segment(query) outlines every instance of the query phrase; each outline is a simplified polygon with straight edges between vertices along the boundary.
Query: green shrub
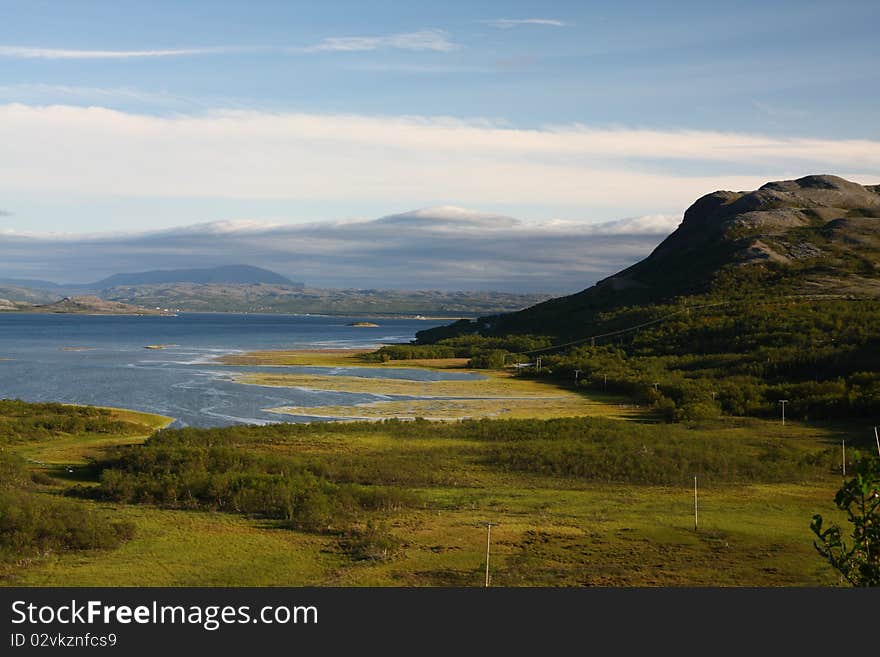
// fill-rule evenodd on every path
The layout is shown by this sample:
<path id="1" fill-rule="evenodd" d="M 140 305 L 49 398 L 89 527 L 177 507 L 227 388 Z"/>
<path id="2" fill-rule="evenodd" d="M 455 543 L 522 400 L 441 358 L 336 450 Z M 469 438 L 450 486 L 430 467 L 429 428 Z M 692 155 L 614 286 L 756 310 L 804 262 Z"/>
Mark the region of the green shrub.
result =
<path id="1" fill-rule="evenodd" d="M 112 412 L 106 409 L 87 406 L 78 406 L 55 403 L 30 403 L 17 400 L 1 399 L 0 404 L 0 445 L 17 443 L 34 440 L 41 440 L 59 435 L 82 434 L 138 435 L 144 433 L 144 427 L 136 423 L 113 419 Z"/>
<path id="2" fill-rule="evenodd" d="M 245 429 L 230 428 L 219 430 L 190 430 L 160 432 L 144 445 L 121 448 L 100 464 L 100 486 L 82 493 L 125 503 L 147 503 L 173 508 L 197 508 L 244 514 L 278 520 L 293 528 L 309 531 L 323 531 L 344 528 L 351 520 L 368 511 L 391 511 L 415 503 L 415 495 L 400 489 L 354 483 L 351 469 L 332 463 L 319 463 L 307 455 L 286 457 L 254 453 L 252 444 L 235 445 L 237 434 L 254 432 Z M 370 480 L 360 469 L 360 478 Z M 266 433 L 277 433 L 277 427 Z"/>
<path id="3" fill-rule="evenodd" d="M 880 586 L 880 461 L 872 457 L 863 457 L 857 454 L 854 463 L 855 474 L 842 485 L 835 497 L 835 503 L 839 509 L 846 512 L 848 520 L 852 526 L 851 543 L 847 545 L 840 527 L 834 523 L 825 529 L 822 515 L 816 514 L 810 527 L 820 541 L 814 545 L 819 553 L 853 586 Z"/>
<path id="4" fill-rule="evenodd" d="M 364 529 L 354 529 L 346 533 L 340 542 L 342 548 L 353 559 L 357 561 L 367 561 L 381 562 L 391 560 L 401 552 L 403 546 L 403 542 L 391 534 L 385 525 L 368 521 Z"/>
<path id="5" fill-rule="evenodd" d="M 112 522 L 102 515 L 69 500 L 46 498 L 24 491 L 7 489 L 0 491 L 0 550 L 7 559 L 37 556 L 50 552 L 70 550 L 105 549 L 114 548 L 134 536 L 134 524 L 126 522 Z"/>

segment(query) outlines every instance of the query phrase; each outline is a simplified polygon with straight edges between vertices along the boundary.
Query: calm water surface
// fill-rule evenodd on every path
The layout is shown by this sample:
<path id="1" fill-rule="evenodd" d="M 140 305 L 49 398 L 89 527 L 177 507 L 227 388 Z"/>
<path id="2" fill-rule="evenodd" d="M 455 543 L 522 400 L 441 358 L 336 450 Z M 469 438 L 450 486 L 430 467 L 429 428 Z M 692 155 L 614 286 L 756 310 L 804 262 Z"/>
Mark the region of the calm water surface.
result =
<path id="1" fill-rule="evenodd" d="M 176 317 L 142 317 L 22 314 L 0 314 L 0 398 L 17 398 L 29 401 L 53 401 L 123 407 L 175 417 L 177 426 L 220 426 L 238 423 L 262 423 L 280 421 L 309 421 L 313 418 L 267 412 L 263 409 L 276 406 L 312 406 L 343 405 L 381 400 L 383 395 L 316 391 L 238 384 L 231 380 L 233 373 L 263 371 L 317 372 L 335 375 L 352 374 L 347 368 L 274 368 L 221 366 L 211 361 L 219 355 L 262 349 L 338 348 L 373 347 L 385 342 L 407 342 L 417 331 L 446 322 L 397 319 L 376 320 L 378 328 L 351 327 L 346 324 L 363 318 L 251 314 L 182 314 Z M 472 378 L 470 374 L 399 368 L 357 369 L 357 375 L 424 380 Z M 148 350 L 145 345 L 176 345 L 162 350 Z"/>

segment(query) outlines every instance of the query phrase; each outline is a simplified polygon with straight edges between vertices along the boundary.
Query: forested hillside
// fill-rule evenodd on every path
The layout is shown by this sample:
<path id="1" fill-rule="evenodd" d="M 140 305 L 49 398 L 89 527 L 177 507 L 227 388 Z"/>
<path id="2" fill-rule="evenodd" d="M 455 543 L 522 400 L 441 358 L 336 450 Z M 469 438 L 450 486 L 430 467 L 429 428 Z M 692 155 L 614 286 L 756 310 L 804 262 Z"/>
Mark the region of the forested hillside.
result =
<path id="1" fill-rule="evenodd" d="M 770 415 L 781 412 L 780 400 L 786 399 L 792 418 L 819 418 L 880 415 L 880 196 L 877 186 L 864 187 L 833 176 L 810 176 L 799 180 L 769 183 L 753 193 L 715 192 L 697 201 L 686 213 L 682 225 L 645 260 L 576 295 L 544 302 L 521 312 L 466 321 L 419 333 L 417 349 L 458 348 L 481 366 L 530 361 L 536 364 L 521 371 L 523 376 L 548 377 L 574 385 L 625 393 L 660 410 L 667 419 L 690 419 L 724 413 L 739 415 Z M 514 348 L 513 337 L 529 348 Z"/>

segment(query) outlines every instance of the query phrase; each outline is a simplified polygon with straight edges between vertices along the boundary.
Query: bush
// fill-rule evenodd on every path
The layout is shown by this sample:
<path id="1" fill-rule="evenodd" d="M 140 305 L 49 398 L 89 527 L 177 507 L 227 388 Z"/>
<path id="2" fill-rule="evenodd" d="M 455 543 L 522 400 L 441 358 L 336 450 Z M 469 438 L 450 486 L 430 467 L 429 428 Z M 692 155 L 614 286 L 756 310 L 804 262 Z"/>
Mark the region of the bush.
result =
<path id="1" fill-rule="evenodd" d="M 7 489 L 15 489 L 28 488 L 33 482 L 32 478 L 23 459 L 16 455 L 0 449 L 0 490 Z"/>
<path id="2" fill-rule="evenodd" d="M 763 299 L 728 301 L 699 308 L 700 300 L 694 300 L 695 311 L 685 316 L 675 304 L 620 308 L 599 316 L 585 329 L 595 334 L 610 333 L 648 321 L 661 320 L 640 330 L 619 334 L 614 343 L 597 339 L 595 345 L 573 345 L 542 357 L 546 368 L 542 376 L 568 383 L 574 380 L 574 370 L 580 370 L 580 384 L 593 389 L 624 394 L 656 407 L 663 418 L 673 421 L 693 419 L 711 412 L 710 401 L 722 412 L 740 416 L 770 416 L 779 414 L 778 399 L 787 399 L 791 419 L 827 419 L 857 416 L 872 417 L 880 416 L 880 306 L 876 302 L 833 299 Z M 655 381 L 664 400 L 650 391 Z"/>
<path id="3" fill-rule="evenodd" d="M 252 444 L 239 448 L 232 444 L 239 429 L 163 432 L 153 437 L 144 445 L 118 449 L 112 457 L 98 464 L 100 471 L 100 487 L 83 493 L 126 503 L 148 503 L 173 508 L 198 508 L 244 514 L 278 520 L 292 528 L 316 532 L 343 528 L 361 513 L 367 511 L 391 511 L 413 503 L 416 497 L 407 491 L 379 486 L 366 486 L 339 480 L 351 471 L 343 467 L 319 463 L 308 457 L 284 457 L 254 453 Z M 327 476 L 330 472 L 336 472 L 336 482 Z"/>
<path id="4" fill-rule="evenodd" d="M 547 421 L 543 430 L 535 431 L 526 425 L 521 433 L 496 442 L 489 448 L 486 462 L 506 469 L 530 472 L 551 476 L 568 476 L 593 481 L 657 485 L 685 485 L 696 473 L 715 483 L 746 481 L 797 481 L 826 474 L 835 455 L 831 452 L 818 454 L 800 450 L 790 445 L 758 438 L 747 440 L 702 437 L 698 440 L 686 429 L 673 425 L 636 425 L 604 420 L 563 419 Z"/>
<path id="5" fill-rule="evenodd" d="M 0 549 L 7 558 L 19 559 L 23 557 L 37 556 L 50 552 L 69 550 L 106 549 L 115 548 L 134 536 L 134 524 L 126 522 L 112 522 L 102 515 L 68 500 L 42 498 L 34 494 L 15 490 L 2 490 L 0 494 Z"/>
<path id="6" fill-rule="evenodd" d="M 504 368 L 506 359 L 508 352 L 504 350 L 494 349 L 493 350 L 483 351 L 476 354 L 472 357 L 468 363 L 468 367 L 479 369 L 500 369 Z"/>
<path id="7" fill-rule="evenodd" d="M 57 403 L 29 403 L 17 400 L 1 399 L 0 404 L 0 445 L 50 438 L 62 434 L 99 434 L 138 435 L 144 433 L 144 427 L 140 424 L 113 419 L 112 411 L 95 407 L 66 405 Z"/>
<path id="8" fill-rule="evenodd" d="M 827 529 L 823 527 L 823 517 L 817 513 L 814 517 L 810 527 L 819 540 L 814 546 L 820 554 L 855 587 L 880 586 L 880 463 L 877 459 L 857 456 L 854 464 L 855 476 L 845 482 L 836 494 L 835 503 L 839 509 L 846 512 L 848 521 L 852 524 L 851 545 L 845 543 L 842 529 L 834 523 Z"/>
<path id="9" fill-rule="evenodd" d="M 364 530 L 351 530 L 340 542 L 342 548 L 355 560 L 382 562 L 393 559 L 402 549 L 403 545 L 402 541 L 391 534 L 386 526 L 368 521 Z"/>

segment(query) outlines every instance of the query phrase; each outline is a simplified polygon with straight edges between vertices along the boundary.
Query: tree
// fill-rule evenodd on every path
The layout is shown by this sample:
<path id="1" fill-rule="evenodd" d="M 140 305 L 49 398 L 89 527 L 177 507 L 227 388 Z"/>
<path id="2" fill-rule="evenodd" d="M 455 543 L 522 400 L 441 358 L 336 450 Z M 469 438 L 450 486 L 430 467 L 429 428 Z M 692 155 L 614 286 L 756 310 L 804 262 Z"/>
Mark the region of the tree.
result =
<path id="1" fill-rule="evenodd" d="M 855 476 L 845 482 L 836 494 L 835 501 L 837 507 L 847 513 L 848 520 L 853 526 L 851 547 L 845 544 L 841 529 L 836 523 L 824 530 L 822 515 L 814 515 L 811 529 L 819 539 L 814 545 L 819 553 L 825 558 L 854 586 L 880 586 L 880 460 L 857 455 L 855 462 Z"/>

